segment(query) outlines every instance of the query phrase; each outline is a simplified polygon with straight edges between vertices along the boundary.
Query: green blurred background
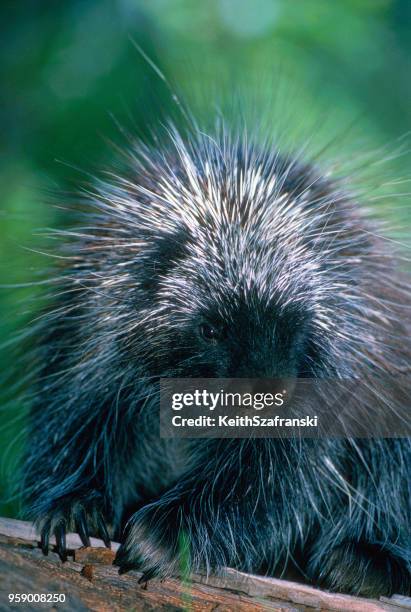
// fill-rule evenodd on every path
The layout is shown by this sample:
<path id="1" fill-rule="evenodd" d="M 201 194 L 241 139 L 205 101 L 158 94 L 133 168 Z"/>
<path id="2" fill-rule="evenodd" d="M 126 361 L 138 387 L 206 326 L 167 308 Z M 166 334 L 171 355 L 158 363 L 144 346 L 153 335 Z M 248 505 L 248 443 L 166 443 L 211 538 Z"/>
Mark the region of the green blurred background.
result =
<path id="1" fill-rule="evenodd" d="M 21 2 L 3 0 L 0 10 L 1 34 L 0 41 L 1 191 L 0 222 L 1 251 L 0 332 L 4 342 L 0 364 L 5 373 L 14 359 L 8 340 L 13 340 L 26 314 L 25 302 L 35 294 L 34 288 L 11 289 L 6 286 L 34 280 L 35 270 L 45 264 L 42 256 L 22 248 L 42 245 L 36 230 L 60 223 L 57 210 L 50 205 L 49 191 L 69 189 L 85 176 L 77 169 L 92 170 L 110 159 L 108 140 L 121 141 L 118 124 L 139 135 L 147 136 L 151 126 L 176 109 L 167 87 L 132 44 L 131 37 L 157 65 L 181 96 L 205 115 L 214 113 L 213 99 L 219 102 L 234 96 L 237 85 L 269 113 L 274 113 L 275 89 L 294 92 L 281 101 L 284 108 L 290 105 L 302 125 L 328 126 L 336 149 L 350 159 L 360 141 L 370 150 L 386 145 L 396 151 L 398 142 L 403 148 L 411 123 L 411 0 L 71 0 L 67 2 L 28 0 Z M 0 515 L 16 515 L 19 502 L 9 499 L 8 478 L 14 481 L 22 444 L 22 411 L 17 402 L 9 403 L 10 388 L 25 375 L 17 363 L 4 389 L 0 425 L 1 470 L 0 479 Z M 409 237 L 410 219 L 406 196 L 388 202 L 377 197 L 372 202 L 393 225 L 399 225 Z M 402 155 L 391 162 L 393 176 L 409 178 L 409 156 Z M 355 123 L 355 142 L 337 135 L 349 132 Z M 404 193 L 410 189 L 406 180 L 399 189 Z"/>

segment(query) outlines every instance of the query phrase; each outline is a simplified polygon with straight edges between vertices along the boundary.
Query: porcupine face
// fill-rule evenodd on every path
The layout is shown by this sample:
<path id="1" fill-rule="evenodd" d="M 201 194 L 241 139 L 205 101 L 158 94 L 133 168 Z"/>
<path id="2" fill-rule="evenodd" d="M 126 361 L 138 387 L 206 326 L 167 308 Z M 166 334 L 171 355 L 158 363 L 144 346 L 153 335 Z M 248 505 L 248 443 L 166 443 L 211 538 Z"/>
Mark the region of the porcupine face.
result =
<path id="1" fill-rule="evenodd" d="M 336 361 L 326 345 L 326 338 L 332 327 L 331 314 L 334 277 L 329 272 L 328 255 L 319 238 L 325 234 L 332 194 L 328 198 L 318 191 L 307 189 L 307 177 L 290 177 L 291 171 L 271 158 L 240 164 L 235 155 L 214 166 L 205 155 L 200 161 L 184 158 L 179 169 L 163 179 L 151 193 L 152 199 L 144 208 L 146 227 L 154 227 L 145 255 L 146 280 L 142 283 L 143 289 L 150 298 L 145 312 L 144 341 L 150 352 L 149 364 L 150 374 L 184 377 L 229 377 L 262 378 L 309 376 L 320 370 L 323 364 Z M 310 199 L 317 199 L 317 208 L 310 207 Z"/>
<path id="2" fill-rule="evenodd" d="M 202 246 L 200 254 L 198 243 L 186 244 L 187 253 L 159 283 L 157 297 L 159 307 L 163 313 L 164 330 L 171 341 L 167 351 L 167 370 L 170 366 L 175 374 L 181 377 L 189 376 L 222 378 L 235 377 L 257 378 L 294 377 L 304 366 L 304 360 L 310 325 L 310 313 L 292 302 L 282 304 L 280 292 L 265 296 L 265 286 L 259 285 L 260 280 L 253 277 L 250 267 L 255 256 L 253 252 L 245 254 L 240 251 L 243 234 L 240 228 L 237 236 L 221 236 Z M 266 270 L 264 282 L 275 288 L 275 276 Z M 264 264 L 256 258 L 253 264 L 256 270 Z M 222 243 L 226 252 L 220 250 Z"/>

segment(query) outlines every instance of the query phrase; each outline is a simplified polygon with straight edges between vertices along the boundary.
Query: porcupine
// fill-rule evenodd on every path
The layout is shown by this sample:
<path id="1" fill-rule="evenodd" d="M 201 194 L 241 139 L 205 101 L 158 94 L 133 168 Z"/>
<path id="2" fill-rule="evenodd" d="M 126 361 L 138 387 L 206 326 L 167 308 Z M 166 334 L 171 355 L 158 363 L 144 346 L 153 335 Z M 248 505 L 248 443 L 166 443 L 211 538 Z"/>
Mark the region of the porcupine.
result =
<path id="1" fill-rule="evenodd" d="M 77 530 L 86 545 L 90 534 L 101 536 L 108 547 L 113 536 L 122 542 L 115 560 L 121 572 L 141 568 L 145 579 L 179 572 L 182 533 L 188 545 L 191 569 L 213 571 L 228 565 L 249 572 L 275 575 L 294 565 L 313 583 L 335 590 L 370 595 L 410 592 L 411 537 L 410 446 L 409 439 L 333 440 L 218 439 L 168 440 L 158 436 L 158 382 L 160 377 L 269 378 L 284 376 L 334 377 L 403 374 L 411 363 L 409 278 L 401 276 L 397 256 L 346 185 L 299 158 L 219 130 L 211 138 L 198 130 L 186 137 L 171 129 L 162 146 L 135 145 L 123 172 L 106 173 L 87 194 L 84 227 L 61 232 L 57 271 L 50 283 L 57 289 L 53 304 L 41 317 L 35 347 L 38 370 L 31 410 L 24 487 L 29 514 L 40 525 L 42 550 L 47 555 L 50 535 L 54 533 L 61 558 L 66 559 L 66 530 Z"/>

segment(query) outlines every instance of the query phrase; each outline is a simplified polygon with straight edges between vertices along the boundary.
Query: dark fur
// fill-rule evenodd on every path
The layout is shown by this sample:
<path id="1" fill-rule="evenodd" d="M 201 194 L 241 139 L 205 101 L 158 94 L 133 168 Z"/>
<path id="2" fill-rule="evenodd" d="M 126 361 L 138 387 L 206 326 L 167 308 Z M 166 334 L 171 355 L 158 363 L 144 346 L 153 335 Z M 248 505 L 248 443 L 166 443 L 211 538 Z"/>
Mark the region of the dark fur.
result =
<path id="1" fill-rule="evenodd" d="M 186 145 L 174 134 L 174 145 L 160 154 L 140 147 L 123 180 L 117 176 L 100 183 L 90 203 L 85 229 L 62 235 L 62 247 L 53 309 L 47 311 L 37 331 L 35 396 L 31 411 L 30 442 L 25 465 L 25 494 L 31 515 L 43 526 L 43 550 L 47 551 L 49 532 L 56 532 L 61 557 L 65 557 L 65 530 L 77 528 L 86 544 L 90 533 L 114 537 L 123 542 L 116 559 L 122 571 L 140 567 L 147 577 L 177 573 L 189 555 L 191 568 L 215 571 L 226 565 L 257 573 L 279 574 L 291 566 L 322 587 L 365 595 L 409 593 L 411 581 L 410 486 L 411 448 L 409 439 L 339 440 L 162 440 L 158 434 L 158 378 L 162 376 L 226 377 L 327 376 L 384 376 L 407 373 L 411 357 L 409 277 L 400 278 L 398 260 L 370 222 L 363 218 L 357 203 L 334 180 L 322 178 L 312 167 L 220 137 L 218 144 L 200 135 Z M 179 215 L 201 193 L 212 202 L 217 190 L 231 223 L 217 221 L 200 206 L 194 225 Z M 275 221 L 282 195 L 298 207 L 292 231 L 266 231 L 260 213 L 264 209 Z M 239 189 L 242 174 L 259 165 L 264 182 L 277 175 L 275 188 L 258 195 Z M 205 320 L 224 330 L 218 342 L 206 342 L 198 330 Z M 307 262 L 319 255 L 320 280 L 313 279 Z M 329 327 L 321 332 L 314 319 L 320 304 Z M 252 228 L 245 245 L 237 241 L 246 224 Z M 170 204 L 161 177 L 171 186 L 176 202 Z M 295 242 L 299 232 L 305 252 L 298 256 Z M 308 230 L 301 220 L 301 209 L 312 222 Z M 258 274 L 249 285 L 244 278 L 258 267 Z M 212 168 L 213 186 L 207 179 L 206 160 Z M 264 281 L 270 288 L 266 296 L 258 284 Z M 199 249 L 199 261 L 193 261 L 193 249 Z M 278 284 L 282 273 L 287 282 Z M 189 178 L 188 165 L 196 180 Z"/>

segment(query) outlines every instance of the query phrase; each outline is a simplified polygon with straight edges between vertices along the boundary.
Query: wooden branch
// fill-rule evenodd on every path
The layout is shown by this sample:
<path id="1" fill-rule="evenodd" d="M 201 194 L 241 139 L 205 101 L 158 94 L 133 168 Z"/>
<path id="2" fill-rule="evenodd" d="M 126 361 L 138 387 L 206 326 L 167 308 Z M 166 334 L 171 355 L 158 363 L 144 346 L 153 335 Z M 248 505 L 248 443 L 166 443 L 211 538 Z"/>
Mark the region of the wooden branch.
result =
<path id="1" fill-rule="evenodd" d="M 142 610 L 184 610 L 230 612 L 289 611 L 309 611 L 318 610 L 364 612 L 411 610 L 411 599 L 397 596 L 389 599 L 383 598 L 379 601 L 326 592 L 302 584 L 276 579 L 250 575 L 229 568 L 220 576 L 192 575 L 189 581 L 183 582 L 174 578 L 163 581 L 152 579 L 145 588 L 138 584 L 141 573 L 133 572 L 120 576 L 112 563 L 118 544 L 113 544 L 112 550 L 105 549 L 101 540 L 91 538 L 92 548 L 82 548 L 78 534 L 67 534 L 67 546 L 70 552 L 69 559 L 64 565 L 52 549 L 46 558 L 38 547 L 38 537 L 31 523 L 0 518 L 0 610 L 10 609 L 8 594 L 61 593 L 65 595 L 65 603 L 54 604 L 54 609 L 105 611 Z M 21 609 L 40 609 L 51 605 L 34 603 Z"/>

